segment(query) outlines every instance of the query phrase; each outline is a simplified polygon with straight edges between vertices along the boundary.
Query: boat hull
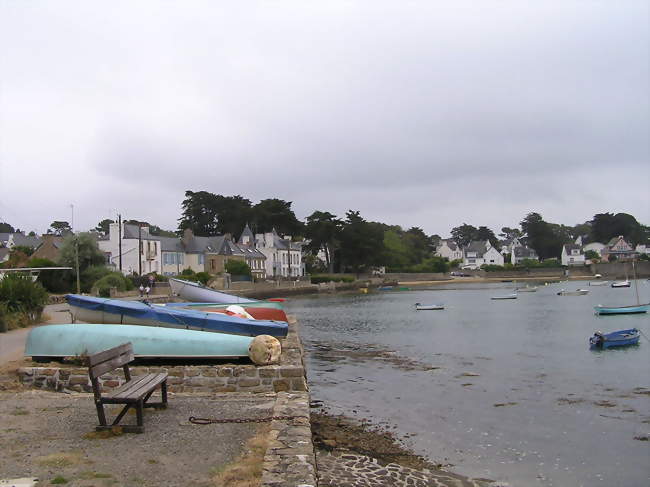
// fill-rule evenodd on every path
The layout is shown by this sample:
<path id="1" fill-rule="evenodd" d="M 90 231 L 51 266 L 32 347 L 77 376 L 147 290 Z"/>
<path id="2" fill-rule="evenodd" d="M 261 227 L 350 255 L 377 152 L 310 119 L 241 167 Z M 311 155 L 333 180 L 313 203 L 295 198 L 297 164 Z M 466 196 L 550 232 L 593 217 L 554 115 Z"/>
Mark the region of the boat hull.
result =
<path id="1" fill-rule="evenodd" d="M 592 349 L 604 349 L 627 346 L 638 345 L 640 334 L 638 329 L 632 328 L 634 329 L 622 330 L 602 335 L 600 337 L 594 336 L 589 339 L 590 347 Z"/>
<path id="2" fill-rule="evenodd" d="M 614 288 L 624 288 L 631 287 L 631 283 L 628 281 L 624 281 L 622 282 L 615 282 L 611 284 L 611 287 Z"/>
<path id="3" fill-rule="evenodd" d="M 576 296 L 587 295 L 589 292 L 589 290 L 584 290 L 578 289 L 580 290 L 572 291 L 566 291 L 562 290 L 557 293 L 557 295 L 564 296 Z"/>
<path id="4" fill-rule="evenodd" d="M 288 330 L 287 322 L 281 322 L 258 320 L 253 320 L 215 313 L 207 313 L 195 310 L 170 307 L 153 306 L 137 301 L 125 301 L 113 299 L 106 299 L 75 295 L 66 295 L 73 321 L 104 324 L 126 324 L 185 329 L 249 336 L 266 335 L 277 337 L 286 337 Z"/>
<path id="5" fill-rule="evenodd" d="M 238 304 L 252 302 L 257 302 L 257 300 L 242 297 L 214 290 L 193 282 L 174 278 L 170 278 L 169 282 L 172 293 L 181 297 L 189 301 L 214 303 L 233 304 Z"/>
<path id="6" fill-rule="evenodd" d="M 517 290 L 518 294 L 520 292 L 537 292 L 539 288 L 535 287 L 525 287 L 523 288 L 518 288 Z"/>
<path id="7" fill-rule="evenodd" d="M 157 327 L 149 328 L 133 325 L 101 324 L 61 324 L 40 326 L 31 330 L 26 340 L 25 356 L 38 357 L 63 357 L 91 355 L 130 341 L 133 345 L 135 357 L 194 358 L 238 358 L 248 356 L 248 348 L 253 339 L 248 337 L 199 331 Z"/>
<path id="8" fill-rule="evenodd" d="M 415 306 L 416 310 L 420 311 L 427 310 L 444 310 L 444 305 L 442 304 L 426 305 L 422 305 L 416 304 Z"/>
<path id="9" fill-rule="evenodd" d="M 646 313 L 650 307 L 650 303 L 647 304 L 628 306 L 617 307 L 599 306 L 594 307 L 596 314 L 601 315 L 632 314 Z"/>

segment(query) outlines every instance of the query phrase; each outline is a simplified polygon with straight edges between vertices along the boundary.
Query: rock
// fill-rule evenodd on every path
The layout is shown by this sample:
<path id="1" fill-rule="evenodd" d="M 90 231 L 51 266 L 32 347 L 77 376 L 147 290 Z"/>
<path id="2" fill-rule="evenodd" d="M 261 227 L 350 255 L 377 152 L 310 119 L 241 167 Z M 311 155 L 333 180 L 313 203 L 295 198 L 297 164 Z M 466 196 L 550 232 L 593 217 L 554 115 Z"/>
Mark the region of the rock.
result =
<path id="1" fill-rule="evenodd" d="M 249 347 L 249 358 L 257 365 L 270 365 L 278 362 L 281 354 L 281 346 L 279 341 L 274 337 L 267 335 L 259 335 L 253 339 Z"/>

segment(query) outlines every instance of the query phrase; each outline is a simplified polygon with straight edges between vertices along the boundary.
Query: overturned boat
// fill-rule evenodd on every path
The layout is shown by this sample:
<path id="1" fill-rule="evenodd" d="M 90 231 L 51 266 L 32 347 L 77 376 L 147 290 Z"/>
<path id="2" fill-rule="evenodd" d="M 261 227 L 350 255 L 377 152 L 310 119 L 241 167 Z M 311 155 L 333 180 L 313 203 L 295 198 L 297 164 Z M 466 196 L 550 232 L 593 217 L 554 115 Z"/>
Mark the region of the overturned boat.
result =
<path id="1" fill-rule="evenodd" d="M 91 355 L 127 342 L 132 342 L 135 357 L 145 358 L 184 358 L 201 359 L 214 358 L 222 359 L 246 357 L 253 338 L 249 337 L 200 331 L 158 327 L 146 327 L 134 325 L 102 324 L 56 324 L 33 328 L 28 335 L 24 355 L 29 356 L 38 361 Z"/>
<path id="2" fill-rule="evenodd" d="M 167 307 L 191 309 L 206 312 L 212 312 L 229 314 L 228 309 L 238 305 L 245 310 L 253 319 L 260 320 L 267 320 L 288 322 L 288 318 L 281 304 L 276 302 L 259 301 L 257 302 L 236 304 L 196 303 L 190 302 L 157 304 L 153 306 L 163 306 Z"/>
<path id="3" fill-rule="evenodd" d="M 269 335 L 276 337 L 286 337 L 289 325 L 285 322 L 247 319 L 218 313 L 208 313 L 197 310 L 172 307 L 154 306 L 144 302 L 100 298 L 70 294 L 66 296 L 74 322 L 75 321 L 91 323 L 126 324 L 176 328 L 250 336 Z"/>
<path id="4" fill-rule="evenodd" d="M 558 294 L 556 295 L 565 296 L 574 296 L 587 295 L 589 292 L 589 290 L 583 289 L 577 289 L 574 291 L 570 291 L 563 289 L 556 293 Z"/>
<path id="5" fill-rule="evenodd" d="M 170 277 L 169 282 L 172 294 L 180 297 L 186 300 L 196 302 L 221 303 L 226 304 L 237 304 L 255 302 L 259 301 L 218 291 L 202 285 L 198 283 Z"/>
<path id="6" fill-rule="evenodd" d="M 443 310 L 444 308 L 444 304 L 427 304 L 415 303 L 415 309 L 419 311 L 424 310 Z"/>

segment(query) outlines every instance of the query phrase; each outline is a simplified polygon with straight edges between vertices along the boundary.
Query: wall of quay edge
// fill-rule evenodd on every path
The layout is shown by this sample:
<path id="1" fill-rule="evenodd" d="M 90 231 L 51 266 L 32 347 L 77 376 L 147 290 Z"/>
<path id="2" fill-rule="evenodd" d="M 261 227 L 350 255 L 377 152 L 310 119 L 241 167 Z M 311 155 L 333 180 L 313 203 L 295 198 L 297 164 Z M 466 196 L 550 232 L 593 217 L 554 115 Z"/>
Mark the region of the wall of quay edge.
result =
<path id="1" fill-rule="evenodd" d="M 251 364 L 237 364 L 150 366 L 136 365 L 131 367 L 132 375 L 140 375 L 150 373 L 165 372 L 169 373 L 168 384 L 168 391 L 189 393 L 196 392 L 280 392 L 285 391 L 302 392 L 307 391 L 306 376 L 303 359 L 303 350 L 298 333 L 298 324 L 294 318 L 290 317 L 288 336 L 281 340 L 282 352 L 279 365 L 259 366 Z M 50 363 L 46 366 L 31 366 L 18 369 L 18 376 L 21 383 L 29 387 L 57 391 L 93 392 L 86 367 Z M 110 390 L 124 384 L 123 370 L 119 369 L 101 377 L 100 384 L 104 390 Z"/>

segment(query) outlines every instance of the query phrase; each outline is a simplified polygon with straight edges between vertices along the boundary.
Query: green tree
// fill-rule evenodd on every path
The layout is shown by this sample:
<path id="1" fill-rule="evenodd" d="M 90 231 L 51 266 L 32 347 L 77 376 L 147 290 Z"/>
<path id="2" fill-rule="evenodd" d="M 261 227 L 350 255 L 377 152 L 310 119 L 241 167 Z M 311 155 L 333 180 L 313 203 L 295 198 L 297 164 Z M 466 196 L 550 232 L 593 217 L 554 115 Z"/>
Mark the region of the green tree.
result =
<path id="1" fill-rule="evenodd" d="M 316 211 L 306 218 L 305 237 L 310 241 L 306 248 L 314 257 L 321 249 L 325 256 L 325 265 L 329 273 L 333 273 L 334 255 L 339 246 L 339 239 L 342 226 L 342 222 L 329 212 Z M 314 264 L 314 268 L 318 267 Z"/>
<path id="2" fill-rule="evenodd" d="M 585 253 L 585 258 L 593 261 L 598 260 L 599 262 L 600 258 L 600 255 L 594 250 L 587 250 Z"/>
<path id="3" fill-rule="evenodd" d="M 520 229 L 516 228 L 504 227 L 502 227 L 501 232 L 499 235 L 503 240 L 507 241 L 511 241 L 515 238 L 520 238 L 524 235 L 523 234 Z"/>
<path id="4" fill-rule="evenodd" d="M 369 222 L 363 219 L 358 211 L 349 210 L 346 214 L 346 216 L 341 233 L 341 245 L 340 252 L 341 266 L 343 270 L 350 270 L 356 273 L 366 270 L 373 266 L 377 266 L 381 265 L 381 259 L 384 254 L 384 237 L 385 225 L 374 222 Z"/>
<path id="5" fill-rule="evenodd" d="M 496 236 L 492 230 L 485 226 L 481 226 L 477 229 L 476 236 L 476 240 L 485 241 L 489 241 L 492 246 L 499 250 L 500 248 L 499 242 Z"/>
<path id="6" fill-rule="evenodd" d="M 609 213 L 603 213 L 601 214 L 596 214 L 590 222 L 592 230 L 591 236 L 592 240 L 597 242 L 606 243 L 612 238 L 622 235 L 633 246 L 646 240 L 647 236 L 643 226 L 631 215 L 624 213 L 619 213 L 615 214 Z"/>
<path id="7" fill-rule="evenodd" d="M 233 275 L 247 276 L 251 276 L 251 270 L 249 266 L 245 261 L 237 259 L 229 259 L 224 266 L 226 271 L 227 272 Z"/>
<path id="8" fill-rule="evenodd" d="M 451 233 L 452 238 L 456 243 L 462 247 L 466 246 L 473 240 L 477 240 L 478 229 L 471 225 L 464 223 L 460 226 L 452 228 Z"/>
<path id="9" fill-rule="evenodd" d="M 70 225 L 67 221 L 54 221 L 50 224 L 50 228 L 48 229 L 48 233 L 52 233 L 59 236 L 64 236 L 68 234 L 72 233 L 72 229 Z"/>
<path id="10" fill-rule="evenodd" d="M 191 229 L 196 236 L 210 236 L 228 233 L 235 236 L 243 229 L 247 221 L 251 220 L 252 214 L 251 201 L 239 195 L 233 196 L 224 196 L 202 191 L 198 192 L 186 191 L 185 199 L 182 203 L 183 212 L 179 222 L 179 235 L 187 228 Z"/>
<path id="11" fill-rule="evenodd" d="M 71 271 L 72 276 L 76 276 L 76 252 L 78 252 L 79 269 L 82 291 L 87 292 L 95 281 L 110 271 L 105 266 L 106 258 L 104 254 L 98 247 L 95 238 L 89 233 L 80 233 L 78 234 L 71 234 L 66 237 L 61 245 L 58 259 L 58 263 L 63 266 L 72 267 L 74 271 Z"/>
<path id="12" fill-rule="evenodd" d="M 391 228 L 385 232 L 383 241 L 385 253 L 384 254 L 383 262 L 391 272 L 398 272 L 402 271 L 411 264 L 412 258 L 410 250 L 403 237 L 403 233 L 400 228 L 399 231 L 393 228 Z"/>
<path id="13" fill-rule="evenodd" d="M 109 219 L 105 219 L 100 221 L 94 229 L 94 230 L 103 235 L 107 235 L 109 234 L 110 224 L 115 223 L 114 220 Z"/>
<path id="14" fill-rule="evenodd" d="M 563 244 L 570 240 L 570 236 L 566 232 L 566 227 L 555 224 L 551 224 L 543 220 L 542 216 L 538 213 L 533 212 L 528 214 L 521 223 L 521 228 L 527 235 L 527 244 L 536 251 L 540 259 L 555 258 L 560 255 Z"/>
<path id="15" fill-rule="evenodd" d="M 289 235 L 294 236 L 303 234 L 303 224 L 296 218 L 295 214 L 291 208 L 292 202 L 285 201 L 280 199 L 273 198 L 262 200 L 252 208 L 252 221 L 258 233 L 269 232 L 274 228 L 281 235 Z"/>
<path id="16" fill-rule="evenodd" d="M 8 223 L 4 222 L 0 222 L 0 233 L 15 233 L 15 230 L 13 226 Z"/>

